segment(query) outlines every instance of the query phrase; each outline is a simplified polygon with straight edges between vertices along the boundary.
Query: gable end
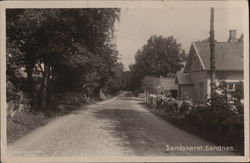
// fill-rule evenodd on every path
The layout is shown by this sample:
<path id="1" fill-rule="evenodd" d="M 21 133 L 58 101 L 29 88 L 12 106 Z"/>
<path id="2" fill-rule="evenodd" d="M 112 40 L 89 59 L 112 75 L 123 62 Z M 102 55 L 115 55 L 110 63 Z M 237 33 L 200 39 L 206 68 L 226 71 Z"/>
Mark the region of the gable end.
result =
<path id="1" fill-rule="evenodd" d="M 198 63 L 200 66 L 202 71 L 203 69 L 204 71 L 205 67 L 199 54 L 199 52 L 196 47 L 194 42 L 193 44 L 192 42 L 190 49 L 187 59 L 184 69 L 184 73 L 187 73 L 191 71 L 192 69 L 193 66 L 194 68 L 194 58 L 197 58 L 199 63 Z M 196 63 L 197 65 L 197 60 Z"/>

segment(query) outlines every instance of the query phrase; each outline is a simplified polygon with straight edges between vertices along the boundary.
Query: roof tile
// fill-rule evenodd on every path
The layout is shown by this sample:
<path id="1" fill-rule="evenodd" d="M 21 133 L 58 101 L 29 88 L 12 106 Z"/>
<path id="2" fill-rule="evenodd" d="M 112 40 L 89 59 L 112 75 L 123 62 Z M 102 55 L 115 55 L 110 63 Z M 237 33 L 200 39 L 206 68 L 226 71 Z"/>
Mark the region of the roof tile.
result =
<path id="1" fill-rule="evenodd" d="M 220 70 L 222 71 L 226 70 L 239 71 L 243 71 L 243 43 L 239 42 L 231 42 L 233 43 L 227 42 L 216 42 L 215 45 L 215 66 L 216 70 Z M 198 52 L 205 67 L 205 70 L 209 70 L 210 68 L 210 47 L 209 42 L 195 42 L 194 45 L 198 51 Z"/>

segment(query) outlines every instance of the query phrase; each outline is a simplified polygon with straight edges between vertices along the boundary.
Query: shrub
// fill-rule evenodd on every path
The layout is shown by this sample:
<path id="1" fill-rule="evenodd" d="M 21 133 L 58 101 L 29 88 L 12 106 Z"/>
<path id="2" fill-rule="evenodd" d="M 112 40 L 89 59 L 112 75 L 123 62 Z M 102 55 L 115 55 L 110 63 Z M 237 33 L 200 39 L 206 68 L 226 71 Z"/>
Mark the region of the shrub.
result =
<path id="1" fill-rule="evenodd" d="M 215 122 L 216 117 L 214 117 L 212 110 L 208 106 L 204 105 L 201 105 L 197 106 L 193 107 L 193 108 L 187 118 L 189 118 L 189 119 L 191 122 L 199 127 L 206 128 L 210 128 L 214 126 L 216 126 L 216 120 Z"/>
<path id="2" fill-rule="evenodd" d="M 244 121 L 243 117 L 244 117 L 243 113 L 244 108 L 243 99 L 243 83 L 236 83 L 236 90 L 233 92 L 228 91 L 227 88 L 226 82 L 222 82 L 217 89 L 217 92 L 213 96 L 213 104 L 210 99 L 207 105 L 194 106 L 188 117 L 189 122 L 194 125 L 198 129 L 200 129 L 200 132 L 206 133 L 204 137 L 209 137 L 219 144 L 224 145 L 233 145 L 238 151 L 243 152 L 244 150 Z"/>
<path id="3" fill-rule="evenodd" d="M 73 104 L 86 103 L 87 101 L 87 96 L 83 93 L 79 92 L 81 93 L 77 92 L 67 92 L 65 93 L 58 93 L 54 94 L 55 102 L 59 104 Z"/>
<path id="4" fill-rule="evenodd" d="M 17 90 L 17 89 L 14 85 L 13 83 L 8 80 L 7 81 L 6 85 L 7 83 L 6 87 L 8 88 L 6 89 L 7 93 L 6 91 L 7 95 L 7 102 L 8 102 L 15 99 L 17 95 L 16 96 Z"/>
<path id="5" fill-rule="evenodd" d="M 227 90 L 227 82 L 222 82 L 217 89 L 216 93 L 212 96 L 213 98 L 213 104 L 211 103 L 211 99 L 208 99 L 208 103 L 194 106 L 191 101 L 184 101 L 179 108 L 177 102 L 173 99 L 166 98 L 160 107 L 165 112 L 164 117 L 168 120 L 172 121 L 174 124 L 179 125 L 184 128 L 190 130 L 201 136 L 211 140 L 221 145 L 233 145 L 238 151 L 243 152 L 244 150 L 244 119 L 243 86 L 242 82 L 237 83 L 235 87 L 235 91 L 231 92 Z M 156 98 L 149 98 L 150 106 L 154 106 Z"/>
<path id="6" fill-rule="evenodd" d="M 178 105 L 176 100 L 172 98 L 167 98 L 167 100 L 166 98 L 164 102 L 163 100 L 163 103 L 160 109 L 164 110 L 164 111 L 167 115 L 169 120 L 173 120 L 177 117 L 178 111 Z"/>
<path id="7" fill-rule="evenodd" d="M 178 114 L 182 117 L 187 117 L 185 116 L 189 115 L 193 108 L 193 103 L 191 101 L 185 100 L 187 101 L 184 101 L 181 105 L 179 109 L 179 113 Z"/>

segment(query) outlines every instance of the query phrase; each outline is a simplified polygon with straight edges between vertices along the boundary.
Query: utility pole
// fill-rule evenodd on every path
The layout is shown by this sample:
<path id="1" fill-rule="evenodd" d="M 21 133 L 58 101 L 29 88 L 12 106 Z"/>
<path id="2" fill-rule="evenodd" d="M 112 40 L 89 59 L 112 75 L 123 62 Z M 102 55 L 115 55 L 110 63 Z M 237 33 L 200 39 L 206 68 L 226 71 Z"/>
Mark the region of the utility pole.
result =
<path id="1" fill-rule="evenodd" d="M 213 104 L 213 96 L 215 92 L 216 87 L 215 78 L 215 48 L 214 31 L 214 9 L 212 6 L 211 11 L 210 28 L 210 72 L 211 88 L 211 96 L 210 94 L 211 100 L 211 104 Z"/>

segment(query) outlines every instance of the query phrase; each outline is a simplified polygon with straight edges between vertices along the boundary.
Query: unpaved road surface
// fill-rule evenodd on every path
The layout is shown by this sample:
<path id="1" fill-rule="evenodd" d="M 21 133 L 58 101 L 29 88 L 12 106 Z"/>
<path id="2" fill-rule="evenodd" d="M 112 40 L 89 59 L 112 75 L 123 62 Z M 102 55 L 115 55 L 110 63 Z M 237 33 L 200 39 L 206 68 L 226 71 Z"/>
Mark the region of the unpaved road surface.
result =
<path id="1" fill-rule="evenodd" d="M 76 111 L 74 111 L 67 115 L 55 119 L 45 126 L 39 128 L 12 144 L 8 146 L 8 154 L 12 156 L 51 156 L 56 157 L 63 156 L 67 157 L 72 156 L 101 156 L 119 156 L 172 156 L 195 155 L 221 155 L 234 155 L 236 154 L 226 151 L 218 151 L 214 150 L 206 152 L 205 147 L 214 147 L 215 145 L 200 138 L 175 127 L 169 123 L 154 115 L 140 105 L 144 101 L 131 97 L 121 96 L 102 102 L 88 106 L 84 106 Z M 197 149 L 191 150 L 170 150 L 170 146 L 177 147 L 182 146 L 194 147 Z"/>

